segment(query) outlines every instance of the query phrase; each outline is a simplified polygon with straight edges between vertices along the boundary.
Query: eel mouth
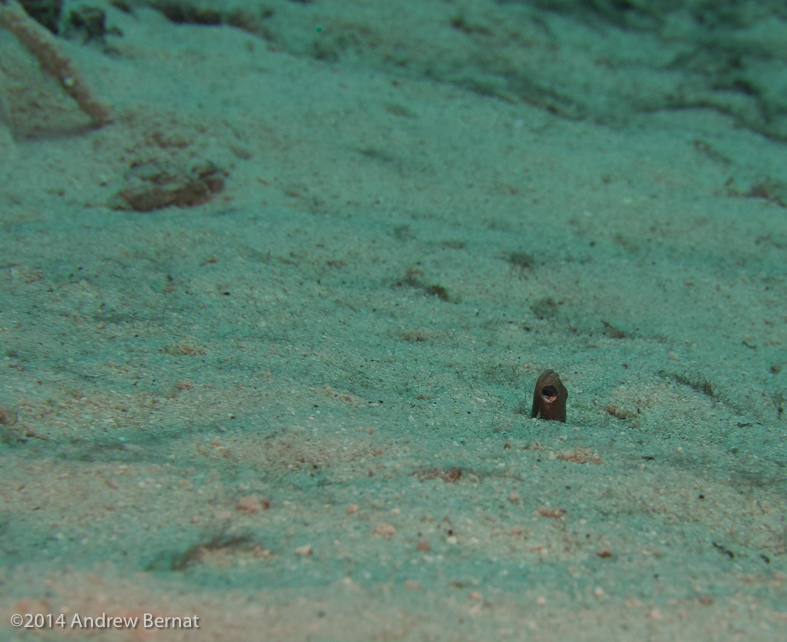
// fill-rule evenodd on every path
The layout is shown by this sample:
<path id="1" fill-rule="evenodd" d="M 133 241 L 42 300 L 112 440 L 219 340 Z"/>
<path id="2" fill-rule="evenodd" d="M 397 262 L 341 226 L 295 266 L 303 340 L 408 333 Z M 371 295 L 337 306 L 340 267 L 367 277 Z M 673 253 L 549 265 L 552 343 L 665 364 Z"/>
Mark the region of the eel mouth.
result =
<path id="1" fill-rule="evenodd" d="M 555 401 L 558 395 L 556 386 L 549 385 L 542 388 L 541 391 L 541 396 L 545 403 L 551 403 Z"/>

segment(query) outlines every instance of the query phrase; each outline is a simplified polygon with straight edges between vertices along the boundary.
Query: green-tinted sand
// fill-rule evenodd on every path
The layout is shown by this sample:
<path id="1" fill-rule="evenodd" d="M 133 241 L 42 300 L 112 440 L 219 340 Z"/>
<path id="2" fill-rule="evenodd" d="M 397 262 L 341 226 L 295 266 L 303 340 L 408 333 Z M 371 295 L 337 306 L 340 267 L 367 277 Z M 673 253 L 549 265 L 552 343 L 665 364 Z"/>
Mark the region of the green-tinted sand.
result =
<path id="1" fill-rule="evenodd" d="M 9 112 L 0 147 L 0 639 L 144 640 L 143 616 L 199 617 L 200 629 L 161 629 L 155 640 L 297 641 L 414 640 L 781 640 L 787 638 L 787 192 L 787 16 L 780 4 L 636 3 L 624 11 L 611 2 L 225 2 L 200 0 L 230 26 L 182 25 L 134 2 L 132 14 L 109 7 L 106 21 L 124 32 L 101 43 L 64 42 L 98 96 L 115 106 L 113 124 L 85 131 L 85 117 L 10 34 L 0 31 L 0 77 Z M 205 202 L 141 212 L 121 207 L 123 190 L 152 188 L 153 176 L 188 182 L 211 167 L 226 180 Z M 569 392 L 567 424 L 530 419 L 533 385 L 547 367 L 558 371 Z M 11 614 L 66 614 L 66 626 L 34 635 L 10 626 Z M 140 617 L 137 628 L 77 629 L 73 616 Z"/>

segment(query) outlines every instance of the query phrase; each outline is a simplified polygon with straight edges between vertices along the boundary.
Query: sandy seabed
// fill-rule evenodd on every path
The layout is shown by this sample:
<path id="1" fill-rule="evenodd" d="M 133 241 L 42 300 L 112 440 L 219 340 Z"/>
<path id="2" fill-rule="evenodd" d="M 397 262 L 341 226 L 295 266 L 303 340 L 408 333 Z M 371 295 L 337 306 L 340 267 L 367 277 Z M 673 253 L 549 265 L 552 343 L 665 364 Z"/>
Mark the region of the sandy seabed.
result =
<path id="1" fill-rule="evenodd" d="M 2 640 L 781 640 L 787 638 L 787 427 L 783 415 L 787 378 L 787 174 L 785 170 L 787 18 L 776 2 L 714 11 L 699 2 L 614 13 L 615 3 L 525 2 L 100 2 L 114 31 L 81 47 L 77 36 L 62 42 L 99 97 L 113 105 L 113 121 L 98 130 L 10 33 L 0 32 L 0 76 L 8 112 L 0 143 L 0 624 Z M 569 392 L 566 424 L 530 418 L 533 385 L 547 367 L 558 371 Z M 33 627 L 11 627 L 13 613 Z"/>

